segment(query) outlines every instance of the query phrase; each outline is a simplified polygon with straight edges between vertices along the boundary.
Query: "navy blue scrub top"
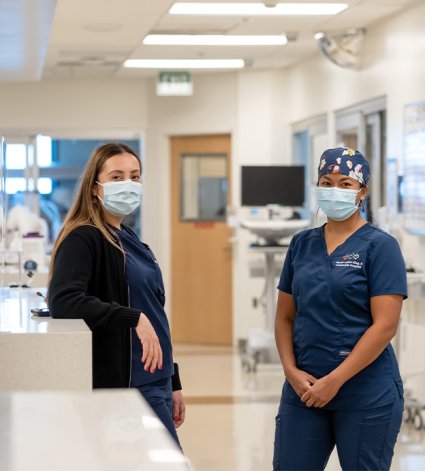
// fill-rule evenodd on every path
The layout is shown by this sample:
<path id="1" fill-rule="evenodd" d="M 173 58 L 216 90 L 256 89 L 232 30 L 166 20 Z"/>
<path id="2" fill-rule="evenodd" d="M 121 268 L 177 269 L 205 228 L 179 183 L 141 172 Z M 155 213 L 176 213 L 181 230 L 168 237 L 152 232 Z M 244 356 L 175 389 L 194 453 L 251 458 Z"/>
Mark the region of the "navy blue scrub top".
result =
<path id="1" fill-rule="evenodd" d="M 287 253 L 278 288 L 282 292 L 292 294 L 296 308 L 293 332 L 293 344 L 297 367 L 318 378 L 325 376 L 337 367 L 350 353 L 362 335 L 372 324 L 370 298 L 374 296 L 396 294 L 407 297 L 407 281 L 405 263 L 396 239 L 380 229 L 370 224 L 365 224 L 354 233 L 328 256 L 324 234 L 324 226 L 300 232 L 293 237 Z M 403 387 L 393 348 L 390 343 L 376 360 L 345 383 L 334 398 L 324 408 L 333 410 L 374 408 L 393 403 L 396 394 L 402 394 Z M 306 407 L 286 380 L 283 390 L 284 402 Z"/>
<path id="2" fill-rule="evenodd" d="M 125 267 L 129 291 L 130 307 L 139 309 L 148 317 L 159 339 L 163 355 L 163 368 L 152 373 L 145 371 L 141 362 L 142 354 L 142 348 L 140 340 L 134 328 L 131 329 L 132 351 L 131 386 L 135 387 L 144 385 L 173 375 L 174 371 L 172 356 L 172 346 L 168 320 L 164 309 L 165 299 L 165 291 L 161 272 L 157 261 L 149 246 L 141 242 L 139 238 L 133 232 L 123 230 L 116 230 L 125 252 Z"/>

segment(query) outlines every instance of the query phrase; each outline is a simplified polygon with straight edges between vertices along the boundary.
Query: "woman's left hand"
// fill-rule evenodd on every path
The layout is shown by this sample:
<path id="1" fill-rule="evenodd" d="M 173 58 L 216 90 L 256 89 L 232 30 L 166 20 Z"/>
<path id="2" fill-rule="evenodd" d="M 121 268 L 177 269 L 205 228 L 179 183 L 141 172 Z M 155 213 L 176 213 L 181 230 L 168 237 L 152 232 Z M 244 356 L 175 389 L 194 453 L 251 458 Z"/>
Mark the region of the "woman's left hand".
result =
<path id="1" fill-rule="evenodd" d="M 316 407 L 320 408 L 323 407 L 333 399 L 340 389 L 341 385 L 337 380 L 329 375 L 327 375 L 319 379 L 302 395 L 301 400 L 309 407 Z"/>
<path id="2" fill-rule="evenodd" d="M 177 391 L 173 391 L 172 395 L 173 403 L 173 417 L 174 425 L 177 429 L 180 425 L 182 425 L 185 419 L 185 406 L 183 397 L 181 389 Z"/>

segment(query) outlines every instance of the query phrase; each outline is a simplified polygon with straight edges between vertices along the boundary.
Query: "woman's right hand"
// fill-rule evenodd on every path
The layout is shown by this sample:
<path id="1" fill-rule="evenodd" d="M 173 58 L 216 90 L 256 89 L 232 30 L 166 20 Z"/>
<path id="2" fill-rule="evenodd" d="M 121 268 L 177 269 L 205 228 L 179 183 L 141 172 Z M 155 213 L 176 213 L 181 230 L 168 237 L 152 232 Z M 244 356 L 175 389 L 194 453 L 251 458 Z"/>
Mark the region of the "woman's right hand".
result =
<path id="1" fill-rule="evenodd" d="M 155 372 L 156 368 L 162 369 L 163 364 L 162 351 L 158 337 L 151 323 L 145 314 L 141 313 L 136 328 L 136 332 L 141 342 L 143 349 L 142 361 L 145 371 L 150 370 L 151 374 Z"/>
<path id="2" fill-rule="evenodd" d="M 290 372 L 287 372 L 286 377 L 288 381 L 291 385 L 299 397 L 301 398 L 306 391 L 318 380 L 308 373 L 304 371 L 297 368 L 293 368 Z"/>

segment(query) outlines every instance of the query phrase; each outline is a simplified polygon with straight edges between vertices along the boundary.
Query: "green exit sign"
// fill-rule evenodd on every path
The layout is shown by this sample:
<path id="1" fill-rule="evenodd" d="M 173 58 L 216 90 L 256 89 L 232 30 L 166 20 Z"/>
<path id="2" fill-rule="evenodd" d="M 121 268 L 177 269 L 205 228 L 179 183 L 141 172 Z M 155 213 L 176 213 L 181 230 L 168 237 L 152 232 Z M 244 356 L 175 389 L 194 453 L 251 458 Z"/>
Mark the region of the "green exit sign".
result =
<path id="1" fill-rule="evenodd" d="M 184 72 L 175 71 L 171 72 L 160 72 L 158 76 L 157 81 L 156 91 L 158 96 L 189 96 L 193 94 L 193 88 L 192 75 L 188 72 Z"/>

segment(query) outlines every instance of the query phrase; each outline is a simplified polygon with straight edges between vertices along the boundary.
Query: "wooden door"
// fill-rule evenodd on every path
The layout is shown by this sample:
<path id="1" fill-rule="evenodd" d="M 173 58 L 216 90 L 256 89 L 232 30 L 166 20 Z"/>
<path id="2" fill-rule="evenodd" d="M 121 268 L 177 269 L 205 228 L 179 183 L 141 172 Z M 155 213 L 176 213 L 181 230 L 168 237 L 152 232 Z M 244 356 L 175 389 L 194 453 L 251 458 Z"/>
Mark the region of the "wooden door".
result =
<path id="1" fill-rule="evenodd" d="M 171 315 L 173 340 L 179 342 L 224 345 L 232 345 L 232 248 L 230 240 L 231 232 L 226 223 L 226 208 L 230 198 L 230 157 L 231 141 L 229 135 L 215 135 L 211 136 L 171 137 L 171 218 L 171 250 Z"/>

